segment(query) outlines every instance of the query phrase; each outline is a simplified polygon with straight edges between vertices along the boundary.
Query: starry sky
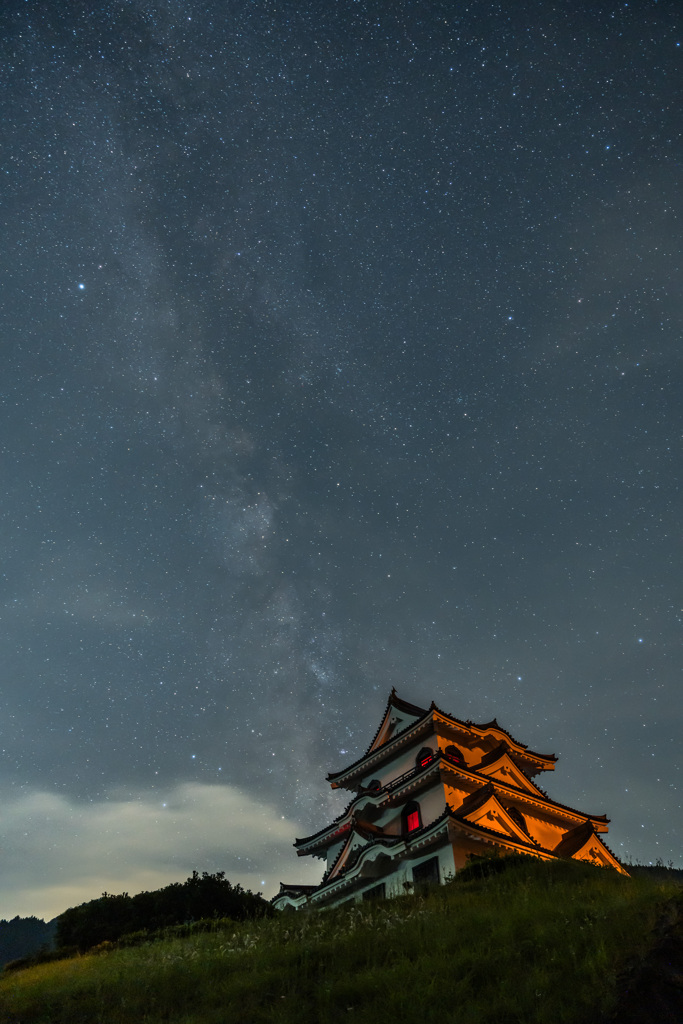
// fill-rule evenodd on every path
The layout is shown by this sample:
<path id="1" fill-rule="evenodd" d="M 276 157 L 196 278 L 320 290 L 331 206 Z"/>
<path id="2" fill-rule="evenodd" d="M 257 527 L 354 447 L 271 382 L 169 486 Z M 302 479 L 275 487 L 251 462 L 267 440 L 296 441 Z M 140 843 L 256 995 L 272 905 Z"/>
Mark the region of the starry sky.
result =
<path id="1" fill-rule="evenodd" d="M 597 3 L 328 0 L 136 0 L 84 3 L 6 0 L 0 16 L 1 120 L 0 605 L 0 916 L 53 914 L 101 893 L 157 888 L 197 870 L 216 870 L 270 897 L 281 881 L 319 881 L 321 863 L 297 860 L 291 842 L 320 828 L 345 805 L 324 777 L 360 756 L 370 742 L 392 686 L 407 700 L 481 722 L 496 718 L 517 739 L 561 759 L 542 783 L 555 799 L 613 820 L 607 842 L 619 857 L 681 865 L 681 455 L 682 413 L 680 217 L 683 14 L 675 2 Z"/>

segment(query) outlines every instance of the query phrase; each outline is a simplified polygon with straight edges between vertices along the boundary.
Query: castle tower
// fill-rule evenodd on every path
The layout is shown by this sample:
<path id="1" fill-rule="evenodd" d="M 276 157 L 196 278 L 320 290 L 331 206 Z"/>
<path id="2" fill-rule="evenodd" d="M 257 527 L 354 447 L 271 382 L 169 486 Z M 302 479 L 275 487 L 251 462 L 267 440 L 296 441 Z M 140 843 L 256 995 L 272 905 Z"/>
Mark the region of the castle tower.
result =
<path id="1" fill-rule="evenodd" d="M 526 853 L 544 860 L 574 858 L 626 873 L 599 835 L 609 830 L 606 815 L 589 815 L 551 800 L 533 780 L 540 772 L 554 770 L 556 756 L 534 753 L 499 726 L 496 720 L 480 725 L 458 719 L 431 705 L 427 710 L 403 700 L 392 689 L 382 721 L 365 754 L 348 767 L 327 776 L 332 788 L 351 792 L 349 805 L 334 821 L 315 834 L 295 842 L 298 855 L 319 857 L 327 862 L 322 882 L 317 887 L 284 885 L 272 902 L 275 907 L 334 906 L 347 901 L 394 895 L 426 882 L 443 882 L 464 866 L 468 857 L 496 849 L 502 853 Z"/>

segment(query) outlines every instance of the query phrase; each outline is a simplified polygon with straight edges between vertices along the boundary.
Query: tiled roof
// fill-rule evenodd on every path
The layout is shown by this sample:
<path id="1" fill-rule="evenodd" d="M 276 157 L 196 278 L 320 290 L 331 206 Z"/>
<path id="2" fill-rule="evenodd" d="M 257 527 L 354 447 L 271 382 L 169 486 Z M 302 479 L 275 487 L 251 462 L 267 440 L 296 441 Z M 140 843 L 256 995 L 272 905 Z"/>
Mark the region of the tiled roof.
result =
<path id="1" fill-rule="evenodd" d="M 523 851 L 532 854 L 544 853 L 552 856 L 552 852 L 548 850 L 532 840 L 522 840 L 517 837 L 491 829 L 479 823 L 474 823 L 466 819 L 458 813 L 449 810 L 449 815 L 452 821 L 468 830 L 480 833 L 485 836 L 494 840 L 500 844 L 506 845 L 511 844 L 519 848 Z"/>
<path id="2" fill-rule="evenodd" d="M 416 714 L 420 716 L 417 721 L 411 722 L 390 738 L 385 746 L 389 746 L 397 739 L 416 727 L 430 713 L 428 709 L 423 709 L 402 700 L 395 695 L 395 691 L 393 690 L 379 725 L 372 739 L 365 752 L 355 761 L 345 768 L 338 771 L 329 773 L 326 777 L 327 781 L 331 782 L 350 773 L 362 763 L 373 752 L 372 747 L 380 731 L 390 707 L 395 707 L 399 710 L 404 710 L 411 714 Z"/>
<path id="3" fill-rule="evenodd" d="M 475 811 L 487 801 L 491 797 L 495 795 L 495 790 L 493 785 L 489 782 L 483 786 L 467 796 L 458 809 L 458 814 L 463 817 Z"/>
<path id="4" fill-rule="evenodd" d="M 359 797 L 354 796 L 344 810 L 329 824 L 310 836 L 296 839 L 293 844 L 295 848 L 305 844 L 307 845 L 313 843 L 317 838 L 321 838 L 327 833 L 334 829 L 332 827 L 342 820 L 347 814 L 353 804 Z M 346 827 L 345 825 L 339 829 L 340 836 L 345 831 Z"/>
<path id="5" fill-rule="evenodd" d="M 386 746 L 415 728 L 433 711 L 465 730 L 474 729 L 484 733 L 488 730 L 495 730 L 507 737 L 517 749 L 510 752 L 534 761 L 553 763 L 558 760 L 555 754 L 544 755 L 530 750 L 527 745 L 517 740 L 506 730 L 500 726 L 495 718 L 485 724 L 478 724 L 468 720 L 461 720 L 437 707 L 433 701 L 427 710 L 399 698 L 394 688 L 392 690 L 379 725 L 369 745 L 361 756 L 345 768 L 328 774 L 326 778 L 328 782 L 334 782 L 338 779 L 350 774 L 366 760 L 371 753 L 376 753 L 372 749 L 391 707 L 409 714 L 417 716 L 417 720 L 407 725 L 388 740 Z"/>
<path id="6" fill-rule="evenodd" d="M 358 849 L 353 857 L 343 869 L 337 877 L 347 873 L 355 864 L 360 856 L 369 848 L 379 845 L 387 847 L 395 846 L 405 843 L 408 847 L 442 822 L 447 816 L 450 810 L 446 809 L 439 817 L 427 825 L 408 834 L 388 834 L 373 826 L 371 831 L 367 829 L 367 823 L 354 822 L 354 831 L 368 839 L 368 843 Z M 327 885 L 338 861 L 347 847 L 350 837 L 341 849 L 319 887 L 321 889 Z"/>
<path id="7" fill-rule="evenodd" d="M 609 821 L 606 815 L 588 814 L 552 799 L 539 787 L 534 784 L 540 795 L 521 789 L 500 779 L 479 775 L 479 768 L 493 762 L 500 756 L 502 744 L 485 756 L 475 769 L 452 761 L 443 753 L 437 756 L 425 766 L 416 767 L 397 779 L 389 782 L 380 789 L 371 793 L 366 791 L 355 795 L 343 811 L 329 824 L 310 836 L 295 840 L 294 845 L 300 856 L 305 852 L 299 847 L 306 846 L 315 848 L 315 839 L 324 839 L 327 835 L 335 841 L 347 834 L 350 824 L 342 825 L 334 836 L 334 826 L 341 822 L 355 803 L 363 797 L 370 795 L 376 796 L 387 795 L 401 782 L 407 783 L 423 774 L 427 775 L 435 765 L 447 768 L 469 778 L 486 780 L 482 791 L 478 790 L 467 799 L 477 797 L 491 786 L 498 786 L 511 795 L 520 795 L 531 801 L 547 801 L 550 806 L 580 818 L 607 825 Z"/>
<path id="8" fill-rule="evenodd" d="M 303 895 L 308 894 L 316 890 L 320 886 L 305 884 L 290 884 L 281 882 L 279 891 L 276 897 L 282 895 Z"/>
<path id="9" fill-rule="evenodd" d="M 533 751 L 529 750 L 527 745 L 517 740 L 506 730 L 500 726 L 495 718 L 486 723 L 479 724 L 475 723 L 470 720 L 463 721 L 448 713 L 439 708 L 432 702 L 430 710 L 436 711 L 440 714 L 461 726 L 465 728 L 472 728 L 483 731 L 494 730 L 501 732 L 516 746 L 527 752 L 526 756 L 545 761 L 555 762 L 559 759 L 553 754 L 546 755 Z"/>
<path id="10" fill-rule="evenodd" d="M 566 856 L 570 857 L 582 847 L 588 839 L 597 835 L 590 822 L 583 822 L 566 833 L 553 852 L 558 856 Z"/>

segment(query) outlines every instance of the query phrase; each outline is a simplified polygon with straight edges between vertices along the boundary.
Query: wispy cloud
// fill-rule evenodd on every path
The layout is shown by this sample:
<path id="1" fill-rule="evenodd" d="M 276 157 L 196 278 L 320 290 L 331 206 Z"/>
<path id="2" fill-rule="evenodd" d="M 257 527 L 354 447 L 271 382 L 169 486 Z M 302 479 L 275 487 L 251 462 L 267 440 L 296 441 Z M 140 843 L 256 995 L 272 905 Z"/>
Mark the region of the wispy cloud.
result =
<path id="1" fill-rule="evenodd" d="M 229 880 L 270 896 L 277 890 L 279 880 L 320 881 L 321 865 L 297 862 L 291 844 L 302 829 L 273 808 L 232 786 L 186 783 L 165 791 L 140 793 L 82 804 L 57 794 L 41 791 L 23 792 L 18 798 L 5 798 L 0 811 L 0 850 L 4 879 L 0 918 L 32 915 L 50 919 L 68 907 L 100 896 L 103 891 L 132 893 L 184 880 L 194 870 L 225 870 Z"/>

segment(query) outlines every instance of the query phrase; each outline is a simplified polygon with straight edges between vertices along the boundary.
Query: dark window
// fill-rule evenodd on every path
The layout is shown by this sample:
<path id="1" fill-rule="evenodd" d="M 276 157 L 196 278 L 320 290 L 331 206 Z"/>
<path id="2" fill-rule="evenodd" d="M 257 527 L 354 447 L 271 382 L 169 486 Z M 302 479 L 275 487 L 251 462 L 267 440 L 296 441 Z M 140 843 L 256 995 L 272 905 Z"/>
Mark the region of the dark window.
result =
<path id="1" fill-rule="evenodd" d="M 413 880 L 415 885 L 434 884 L 439 882 L 439 862 L 438 857 L 434 857 L 412 868 Z"/>
<path id="2" fill-rule="evenodd" d="M 386 896 L 386 888 L 385 883 L 381 883 L 373 887 L 364 891 L 362 895 L 362 899 L 365 900 L 384 899 Z"/>
<path id="3" fill-rule="evenodd" d="M 428 747 L 424 747 L 419 752 L 416 759 L 416 766 L 418 769 L 426 766 L 433 760 L 434 756 L 433 750 Z"/>
<path id="4" fill-rule="evenodd" d="M 419 804 L 412 800 L 403 810 L 402 816 L 403 820 L 403 831 L 409 833 L 413 832 L 421 828 L 422 824 Z"/>
<path id="5" fill-rule="evenodd" d="M 515 807 L 508 807 L 507 811 L 510 817 L 524 832 L 528 834 L 528 827 L 525 819 L 522 813 Z"/>
<path id="6" fill-rule="evenodd" d="M 449 759 L 455 763 L 465 765 L 465 760 L 460 750 L 456 746 L 451 744 L 446 747 L 444 753 Z"/>

